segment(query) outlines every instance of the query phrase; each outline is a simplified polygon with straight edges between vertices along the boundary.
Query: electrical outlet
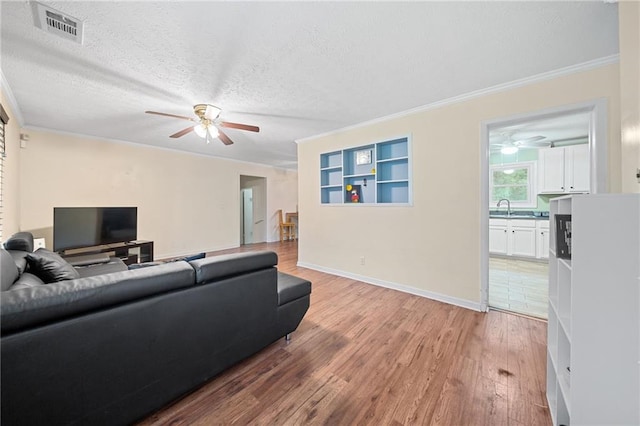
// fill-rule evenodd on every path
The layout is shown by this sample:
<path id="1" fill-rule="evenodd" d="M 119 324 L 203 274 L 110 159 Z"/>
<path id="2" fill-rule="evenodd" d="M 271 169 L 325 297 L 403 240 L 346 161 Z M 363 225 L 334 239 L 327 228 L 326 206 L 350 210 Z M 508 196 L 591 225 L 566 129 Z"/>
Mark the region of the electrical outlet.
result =
<path id="1" fill-rule="evenodd" d="M 362 256 L 360 258 L 360 263 L 361 265 L 365 265 L 365 258 L 366 257 Z"/>
<path id="2" fill-rule="evenodd" d="M 45 248 L 45 238 L 35 238 L 34 241 L 34 251 L 40 248 Z"/>

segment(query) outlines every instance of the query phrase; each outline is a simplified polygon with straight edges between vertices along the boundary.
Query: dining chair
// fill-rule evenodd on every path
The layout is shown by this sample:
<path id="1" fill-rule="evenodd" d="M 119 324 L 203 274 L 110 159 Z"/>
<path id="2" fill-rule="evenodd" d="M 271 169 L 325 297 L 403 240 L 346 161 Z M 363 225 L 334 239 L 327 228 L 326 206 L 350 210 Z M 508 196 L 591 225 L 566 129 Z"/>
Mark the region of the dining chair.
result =
<path id="1" fill-rule="evenodd" d="M 295 229 L 295 223 L 291 222 L 284 222 L 283 217 L 283 213 L 282 209 L 278 209 L 279 224 L 280 240 L 281 242 L 285 240 L 294 239 L 296 238 Z"/>

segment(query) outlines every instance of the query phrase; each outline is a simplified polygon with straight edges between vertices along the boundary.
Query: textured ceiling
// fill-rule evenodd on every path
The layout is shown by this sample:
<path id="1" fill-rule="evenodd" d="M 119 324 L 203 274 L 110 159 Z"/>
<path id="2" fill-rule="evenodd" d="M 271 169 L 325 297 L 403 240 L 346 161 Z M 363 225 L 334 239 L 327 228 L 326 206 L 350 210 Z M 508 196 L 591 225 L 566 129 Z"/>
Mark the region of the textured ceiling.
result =
<path id="1" fill-rule="evenodd" d="M 36 28 L 29 2 L 1 2 L 1 68 L 26 127 L 41 128 L 162 147 L 295 169 L 297 140 L 497 85 L 618 53 L 617 5 L 603 2 L 209 2 L 45 2 L 52 7 L 85 22 L 83 46 Z M 258 134 L 230 129 L 224 130 L 236 143 L 228 147 L 217 141 L 208 145 L 193 133 L 176 140 L 167 137 L 185 127 L 186 121 L 144 114 L 145 109 L 189 116 L 195 103 L 212 103 L 223 108 L 221 119 L 261 126 Z"/>

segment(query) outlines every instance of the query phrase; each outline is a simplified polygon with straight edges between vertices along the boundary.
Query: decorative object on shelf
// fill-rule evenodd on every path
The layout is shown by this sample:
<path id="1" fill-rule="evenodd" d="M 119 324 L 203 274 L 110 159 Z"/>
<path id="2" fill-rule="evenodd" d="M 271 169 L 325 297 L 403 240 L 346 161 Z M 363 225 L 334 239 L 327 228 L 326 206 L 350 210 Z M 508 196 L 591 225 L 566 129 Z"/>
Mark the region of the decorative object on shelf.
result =
<path id="1" fill-rule="evenodd" d="M 345 202 L 348 203 L 358 203 L 363 202 L 362 197 L 361 186 L 359 185 L 347 185 L 346 189 L 345 198 Z M 349 190 L 348 187 L 352 187 Z"/>
<path id="2" fill-rule="evenodd" d="M 556 227 L 556 242 L 557 252 L 556 254 L 558 258 L 567 259 L 571 259 L 571 215 L 558 214 L 555 215 Z"/>
<path id="3" fill-rule="evenodd" d="M 372 160 L 371 158 L 372 154 L 372 150 L 371 149 L 367 149 L 365 150 L 357 151 L 356 154 L 356 165 L 358 165 L 371 164 Z"/>

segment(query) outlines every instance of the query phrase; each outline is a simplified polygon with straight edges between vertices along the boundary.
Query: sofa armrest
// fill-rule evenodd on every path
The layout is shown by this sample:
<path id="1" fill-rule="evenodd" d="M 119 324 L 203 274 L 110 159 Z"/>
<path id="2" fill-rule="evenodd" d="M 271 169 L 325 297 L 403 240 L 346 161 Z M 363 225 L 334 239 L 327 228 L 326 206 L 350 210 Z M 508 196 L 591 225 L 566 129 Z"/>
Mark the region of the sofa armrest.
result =
<path id="1" fill-rule="evenodd" d="M 276 253 L 271 251 L 260 251 L 256 252 L 238 253 L 209 257 L 189 262 L 195 270 L 196 276 L 196 283 L 200 284 L 214 281 L 233 276 L 276 266 L 278 261 Z"/>

